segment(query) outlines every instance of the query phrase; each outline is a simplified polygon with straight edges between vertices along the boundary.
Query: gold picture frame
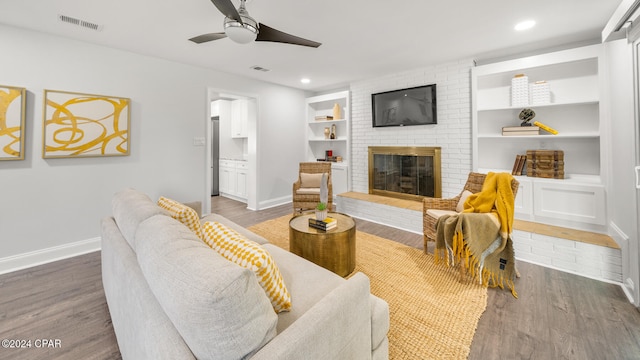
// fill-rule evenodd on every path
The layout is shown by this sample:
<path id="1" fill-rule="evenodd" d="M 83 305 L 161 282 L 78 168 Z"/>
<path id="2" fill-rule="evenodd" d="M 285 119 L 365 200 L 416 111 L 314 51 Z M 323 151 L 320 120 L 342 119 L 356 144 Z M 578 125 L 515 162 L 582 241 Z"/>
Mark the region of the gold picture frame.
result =
<path id="1" fill-rule="evenodd" d="M 118 156 L 129 156 L 130 100 L 129 98 L 51 90 L 44 90 L 43 131 L 43 158 L 64 158 Z"/>
<path id="2" fill-rule="evenodd" d="M 25 134 L 26 98 L 26 88 L 0 85 L 0 160 L 24 160 Z"/>

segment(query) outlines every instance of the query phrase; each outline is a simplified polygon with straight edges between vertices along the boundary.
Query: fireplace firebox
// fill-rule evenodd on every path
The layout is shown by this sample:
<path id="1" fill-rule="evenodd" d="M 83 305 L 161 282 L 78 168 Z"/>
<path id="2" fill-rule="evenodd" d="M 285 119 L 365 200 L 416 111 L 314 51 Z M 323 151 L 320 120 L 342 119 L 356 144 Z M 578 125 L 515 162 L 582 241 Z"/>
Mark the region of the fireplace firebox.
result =
<path id="1" fill-rule="evenodd" d="M 412 200 L 420 200 L 425 197 L 441 197 L 441 147 L 369 147 L 369 193 L 373 194 Z"/>

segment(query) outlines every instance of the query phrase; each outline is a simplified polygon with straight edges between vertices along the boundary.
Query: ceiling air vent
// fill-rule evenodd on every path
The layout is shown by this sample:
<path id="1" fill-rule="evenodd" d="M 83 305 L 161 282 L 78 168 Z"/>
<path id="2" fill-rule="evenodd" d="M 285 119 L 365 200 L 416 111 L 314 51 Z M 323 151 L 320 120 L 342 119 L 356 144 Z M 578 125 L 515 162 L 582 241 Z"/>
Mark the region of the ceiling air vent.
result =
<path id="1" fill-rule="evenodd" d="M 269 69 L 261 67 L 262 66 L 257 66 L 252 66 L 251 69 L 259 71 L 266 72 L 270 71 Z"/>
<path id="2" fill-rule="evenodd" d="M 72 17 L 64 15 L 58 15 L 58 19 L 63 22 L 82 27 L 96 31 L 101 31 L 102 29 L 102 25 L 100 25 L 90 22 Z"/>

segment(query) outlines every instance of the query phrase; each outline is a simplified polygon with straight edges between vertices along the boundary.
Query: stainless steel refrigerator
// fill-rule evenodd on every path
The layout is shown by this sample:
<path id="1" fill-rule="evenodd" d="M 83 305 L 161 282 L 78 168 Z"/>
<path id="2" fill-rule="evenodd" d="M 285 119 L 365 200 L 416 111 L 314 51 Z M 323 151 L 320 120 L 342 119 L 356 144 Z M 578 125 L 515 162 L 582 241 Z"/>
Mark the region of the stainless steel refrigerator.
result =
<path id="1" fill-rule="evenodd" d="M 212 189 L 211 196 L 219 196 L 219 117 L 215 116 L 211 118 L 212 140 L 212 165 L 211 169 L 213 177 L 212 178 Z"/>

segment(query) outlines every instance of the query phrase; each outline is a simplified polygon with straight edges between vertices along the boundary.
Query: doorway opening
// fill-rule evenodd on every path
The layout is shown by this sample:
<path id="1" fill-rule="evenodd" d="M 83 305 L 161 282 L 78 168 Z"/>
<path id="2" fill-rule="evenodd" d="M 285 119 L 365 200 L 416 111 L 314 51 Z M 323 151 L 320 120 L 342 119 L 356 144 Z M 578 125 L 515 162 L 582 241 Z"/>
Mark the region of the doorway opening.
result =
<path id="1" fill-rule="evenodd" d="M 256 210 L 257 198 L 257 183 L 256 179 L 257 165 L 257 137 L 258 97 L 252 94 L 245 94 L 210 88 L 208 92 L 208 105 L 206 123 L 205 185 L 206 189 L 203 206 L 203 213 L 209 213 L 211 209 L 211 196 L 221 196 L 244 202 L 248 209 Z"/>

